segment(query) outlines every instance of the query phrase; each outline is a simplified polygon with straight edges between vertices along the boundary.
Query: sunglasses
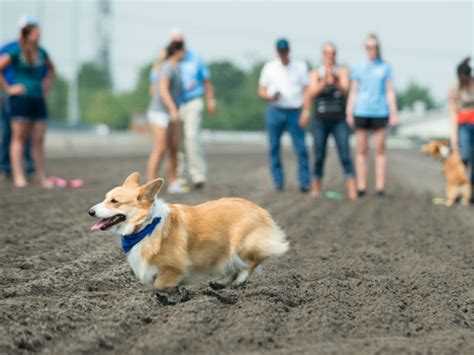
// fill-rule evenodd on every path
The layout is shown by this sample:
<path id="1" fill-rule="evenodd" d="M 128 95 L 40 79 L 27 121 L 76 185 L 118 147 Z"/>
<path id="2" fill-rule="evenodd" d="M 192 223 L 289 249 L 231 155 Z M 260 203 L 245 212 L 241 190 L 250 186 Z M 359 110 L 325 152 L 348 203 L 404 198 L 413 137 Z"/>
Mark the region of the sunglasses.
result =
<path id="1" fill-rule="evenodd" d="M 376 45 L 366 45 L 366 49 L 369 50 L 377 49 L 378 46 Z"/>

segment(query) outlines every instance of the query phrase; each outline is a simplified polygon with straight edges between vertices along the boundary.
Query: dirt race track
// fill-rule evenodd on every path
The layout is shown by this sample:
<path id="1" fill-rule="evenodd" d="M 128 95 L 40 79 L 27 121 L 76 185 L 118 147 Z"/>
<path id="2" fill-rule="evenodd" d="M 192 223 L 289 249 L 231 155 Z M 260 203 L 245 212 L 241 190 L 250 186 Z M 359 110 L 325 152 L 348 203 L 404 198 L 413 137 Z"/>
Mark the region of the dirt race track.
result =
<path id="1" fill-rule="evenodd" d="M 318 354 L 350 353 L 371 354 L 474 354 L 474 209 L 457 206 L 451 209 L 432 205 L 431 198 L 442 193 L 443 184 L 437 163 L 415 151 L 391 151 L 388 196 L 384 199 L 369 196 L 356 202 L 324 200 L 315 202 L 298 191 L 294 182 L 294 163 L 290 153 L 285 158 L 289 182 L 285 193 L 272 193 L 265 156 L 261 149 L 223 147 L 211 147 L 209 154 L 210 182 L 205 191 L 176 196 L 163 195 L 167 201 L 195 204 L 228 195 L 247 198 L 270 210 L 276 220 L 287 232 L 292 247 L 287 255 L 264 264 L 264 275 L 250 280 L 242 287 L 214 291 L 205 283 L 188 287 L 192 299 L 174 306 L 165 306 L 157 302 L 151 290 L 136 282 L 114 235 L 88 232 L 93 221 L 87 214 L 88 208 L 101 200 L 106 191 L 123 180 L 130 172 L 145 168 L 145 156 L 49 159 L 51 175 L 85 178 L 86 185 L 84 189 L 43 191 L 33 187 L 20 191 L 5 183 L 0 185 L 0 354 L 35 352 L 49 354 L 87 353 L 150 354 L 215 354 L 219 353 Z M 326 188 L 343 192 L 342 175 L 333 151 L 327 165 Z"/>

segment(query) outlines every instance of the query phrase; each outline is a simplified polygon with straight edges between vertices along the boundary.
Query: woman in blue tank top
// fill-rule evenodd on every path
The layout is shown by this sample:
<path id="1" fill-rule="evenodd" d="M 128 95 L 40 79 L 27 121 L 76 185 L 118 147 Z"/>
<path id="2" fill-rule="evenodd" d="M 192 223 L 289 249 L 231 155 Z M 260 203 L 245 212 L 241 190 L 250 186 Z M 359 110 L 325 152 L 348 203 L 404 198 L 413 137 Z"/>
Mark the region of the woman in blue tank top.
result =
<path id="1" fill-rule="evenodd" d="M 385 193 L 386 165 L 386 154 L 385 149 L 387 133 L 387 125 L 395 126 L 397 122 L 397 111 L 395 93 L 392 83 L 392 76 L 391 67 L 381 59 L 380 43 L 375 35 L 371 34 L 366 40 L 365 45 L 367 51 L 368 59 L 354 68 L 351 75 L 352 81 L 347 107 L 347 119 L 349 124 L 355 128 L 356 134 L 356 175 L 358 194 L 360 198 L 365 195 L 367 187 L 369 140 L 370 133 L 374 132 L 375 162 L 375 186 L 377 196 L 383 197 Z"/>

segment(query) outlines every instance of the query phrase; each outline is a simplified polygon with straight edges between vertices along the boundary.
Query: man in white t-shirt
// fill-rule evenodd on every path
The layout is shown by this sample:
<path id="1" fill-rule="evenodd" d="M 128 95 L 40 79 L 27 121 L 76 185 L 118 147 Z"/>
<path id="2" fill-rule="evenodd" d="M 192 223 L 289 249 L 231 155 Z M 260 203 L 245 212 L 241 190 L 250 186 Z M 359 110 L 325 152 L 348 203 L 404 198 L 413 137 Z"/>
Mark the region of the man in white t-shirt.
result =
<path id="1" fill-rule="evenodd" d="M 266 114 L 266 123 L 270 145 L 269 160 L 274 184 L 276 189 L 280 191 L 284 189 L 284 175 L 282 167 L 280 152 L 280 144 L 281 136 L 285 129 L 290 133 L 298 160 L 298 174 L 300 191 L 305 192 L 309 191 L 310 177 L 308 159 L 305 141 L 305 132 L 303 128 L 303 121 L 300 125 L 300 117 L 306 117 L 310 114 L 308 109 L 301 111 L 304 96 L 309 80 L 309 72 L 305 61 L 290 59 L 289 54 L 290 49 L 288 41 L 283 38 L 277 41 L 276 46 L 278 58 L 268 62 L 264 65 L 259 79 L 258 94 L 262 99 L 268 101 L 268 108 Z"/>

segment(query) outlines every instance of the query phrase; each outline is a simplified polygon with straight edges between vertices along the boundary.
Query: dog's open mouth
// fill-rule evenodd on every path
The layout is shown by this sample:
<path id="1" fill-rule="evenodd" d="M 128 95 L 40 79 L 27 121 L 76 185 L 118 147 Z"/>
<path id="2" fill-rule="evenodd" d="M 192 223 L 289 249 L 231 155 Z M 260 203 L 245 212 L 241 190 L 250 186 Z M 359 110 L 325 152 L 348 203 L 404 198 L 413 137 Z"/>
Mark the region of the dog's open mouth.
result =
<path id="1" fill-rule="evenodd" d="M 106 230 L 122 222 L 126 219 L 126 216 L 122 214 L 117 214 L 117 215 L 107 218 L 102 219 L 91 227 L 92 232 L 93 231 L 99 230 Z"/>

